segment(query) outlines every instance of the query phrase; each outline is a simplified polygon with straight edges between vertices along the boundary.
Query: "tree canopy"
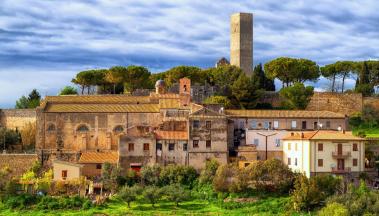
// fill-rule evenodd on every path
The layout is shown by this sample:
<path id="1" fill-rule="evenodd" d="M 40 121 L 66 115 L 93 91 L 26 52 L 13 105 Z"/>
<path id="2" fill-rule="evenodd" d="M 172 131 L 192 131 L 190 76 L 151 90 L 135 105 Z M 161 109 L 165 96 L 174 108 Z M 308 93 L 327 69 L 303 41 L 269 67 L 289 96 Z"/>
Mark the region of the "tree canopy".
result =
<path id="1" fill-rule="evenodd" d="M 23 96 L 16 101 L 15 109 L 32 109 L 38 107 L 40 103 L 41 97 L 40 93 L 35 89 L 33 89 L 28 96 L 29 97 Z"/>
<path id="2" fill-rule="evenodd" d="M 288 109 L 305 109 L 309 102 L 313 93 L 314 87 L 310 86 L 305 87 L 303 83 L 298 83 L 298 82 L 291 86 L 280 89 L 280 96 L 284 99 L 283 104 L 284 107 Z"/>
<path id="3" fill-rule="evenodd" d="M 70 86 L 66 86 L 60 91 L 59 95 L 74 95 L 78 94 L 77 89 L 74 87 Z"/>

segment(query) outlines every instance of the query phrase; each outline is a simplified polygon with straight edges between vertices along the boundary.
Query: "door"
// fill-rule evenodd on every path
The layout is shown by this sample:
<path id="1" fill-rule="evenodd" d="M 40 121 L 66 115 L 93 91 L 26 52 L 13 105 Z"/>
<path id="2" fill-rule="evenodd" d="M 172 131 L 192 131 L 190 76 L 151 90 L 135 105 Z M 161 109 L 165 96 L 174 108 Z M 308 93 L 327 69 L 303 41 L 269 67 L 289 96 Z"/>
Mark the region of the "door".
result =
<path id="1" fill-rule="evenodd" d="M 314 129 L 317 130 L 318 128 L 318 123 L 316 122 L 314 122 Z"/>
<path id="2" fill-rule="evenodd" d="M 343 147 L 342 149 L 342 144 L 338 144 L 338 155 L 342 155 L 342 151 Z"/>
<path id="3" fill-rule="evenodd" d="M 302 129 L 307 129 L 307 122 L 306 121 L 302 121 Z"/>
<path id="4" fill-rule="evenodd" d="M 344 159 L 339 159 L 337 160 L 338 162 L 338 170 L 344 170 Z"/>

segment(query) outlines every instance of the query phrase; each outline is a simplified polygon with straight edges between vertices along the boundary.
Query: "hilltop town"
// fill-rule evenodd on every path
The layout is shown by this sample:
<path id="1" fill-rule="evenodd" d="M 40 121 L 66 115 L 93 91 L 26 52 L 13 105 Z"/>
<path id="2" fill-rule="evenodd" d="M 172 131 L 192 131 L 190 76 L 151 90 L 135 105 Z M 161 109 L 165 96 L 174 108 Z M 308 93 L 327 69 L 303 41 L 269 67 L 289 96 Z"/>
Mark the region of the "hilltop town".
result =
<path id="1" fill-rule="evenodd" d="M 11 138 L 0 138 L 0 145 L 4 153 L 0 154 L 1 186 L 3 191 L 9 191 L 10 183 L 14 184 L 13 194 L 25 194 L 78 195 L 92 201 L 83 201 L 86 210 L 93 205 L 102 205 L 117 194 L 129 204 L 143 195 L 154 205 L 159 199 L 159 187 L 172 186 L 164 189 L 171 192 L 164 197 L 178 205 L 188 199 L 177 194 L 186 194 L 186 190 L 203 191 L 210 187 L 209 203 L 218 193 L 222 200 L 233 199 L 221 194 L 238 194 L 243 197 L 245 191 L 294 195 L 294 211 L 307 212 L 323 207 L 326 198 L 347 192 L 350 187 L 366 187 L 374 190 L 379 187 L 378 173 L 379 99 L 370 83 L 377 82 L 373 75 L 379 68 L 379 61 L 337 62 L 321 68 L 311 60 L 282 57 L 268 62 L 263 66 L 259 63 L 253 70 L 253 15 L 248 13 L 239 13 L 231 15 L 230 60 L 222 57 L 213 68 L 203 70 L 195 67 L 179 66 L 165 73 L 152 74 L 140 66 L 114 67 L 109 69 L 81 71 L 72 80 L 79 87 L 79 92 L 74 88 L 66 88 L 67 92 L 57 96 L 47 96 L 38 100 L 36 106 L 27 107 L 29 103 L 34 104 L 32 95 L 24 107 L 19 100 L 19 109 L 0 109 L 0 124 L 3 129 L 18 134 L 21 138 L 13 142 Z M 359 74 L 355 90 L 345 91 L 343 85 L 334 84 L 340 73 L 353 73 L 355 70 Z M 316 93 L 312 87 L 304 85 L 306 81 L 317 80 L 320 75 L 328 77 L 333 81 L 330 91 Z M 313 195 L 310 191 L 307 199 L 316 194 L 324 194 L 316 203 L 305 206 L 307 202 L 299 198 L 305 184 L 309 188 L 315 183 Z M 274 78 L 283 82 L 282 90 L 275 92 Z M 139 184 L 152 190 L 138 193 L 134 186 Z M 379 209 L 377 197 L 374 210 L 368 209 L 370 213 Z M 340 208 L 346 208 L 336 201 Z M 330 186 L 327 190 L 323 184 Z M 72 208 L 83 208 L 78 205 Z"/>

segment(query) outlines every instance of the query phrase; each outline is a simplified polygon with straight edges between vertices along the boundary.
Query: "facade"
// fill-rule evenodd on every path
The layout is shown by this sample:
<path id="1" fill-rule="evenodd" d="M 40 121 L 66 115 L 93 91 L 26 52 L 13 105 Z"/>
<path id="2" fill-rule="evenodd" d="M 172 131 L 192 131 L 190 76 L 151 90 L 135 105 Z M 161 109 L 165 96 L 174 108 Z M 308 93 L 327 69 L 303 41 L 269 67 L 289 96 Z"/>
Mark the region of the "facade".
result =
<path id="1" fill-rule="evenodd" d="M 290 133 L 285 137 L 283 139 L 283 162 L 289 166 L 292 170 L 304 173 L 308 177 L 325 173 L 340 175 L 353 179 L 354 178 L 364 171 L 365 157 L 365 140 L 361 138 L 353 136 L 352 132 L 338 131 L 319 131 Z"/>
<path id="2" fill-rule="evenodd" d="M 53 172 L 54 176 L 53 180 L 56 181 L 66 181 L 78 179 L 82 176 L 82 171 L 83 165 L 68 162 L 64 161 L 55 160 L 54 162 L 53 160 Z"/>
<path id="3" fill-rule="evenodd" d="M 230 64 L 240 67 L 249 77 L 252 73 L 253 59 L 253 14 L 249 13 L 236 13 L 231 16 L 230 27 L 231 36 L 230 39 Z"/>

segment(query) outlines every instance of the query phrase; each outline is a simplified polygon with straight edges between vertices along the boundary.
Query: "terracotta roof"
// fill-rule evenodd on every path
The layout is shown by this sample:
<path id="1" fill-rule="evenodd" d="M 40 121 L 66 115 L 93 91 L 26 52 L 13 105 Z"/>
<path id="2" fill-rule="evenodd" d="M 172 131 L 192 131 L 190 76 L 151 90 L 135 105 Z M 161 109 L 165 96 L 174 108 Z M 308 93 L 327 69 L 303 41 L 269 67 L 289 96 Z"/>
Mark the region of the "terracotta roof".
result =
<path id="1" fill-rule="evenodd" d="M 240 117 L 261 118 L 345 118 L 344 114 L 337 113 L 329 111 L 318 111 L 298 110 L 225 110 L 225 114 L 230 117 Z"/>
<path id="2" fill-rule="evenodd" d="M 320 131 L 307 132 L 303 132 L 289 133 L 288 136 L 287 136 L 282 139 L 287 140 L 358 140 L 362 141 L 366 139 L 364 139 L 353 135 L 351 131 L 338 131 L 322 130 L 318 130 Z"/>
<path id="3" fill-rule="evenodd" d="M 188 133 L 185 131 L 161 131 L 157 130 L 159 131 L 155 131 L 156 137 L 156 139 L 175 140 L 188 140 Z"/>
<path id="4" fill-rule="evenodd" d="M 112 103 L 138 103 L 136 102 L 143 103 L 147 103 L 151 102 L 149 96 L 142 96 L 120 95 L 67 95 L 65 96 L 46 96 L 44 100 L 44 102 L 51 103 L 81 103 L 79 104 L 88 103 L 92 104 L 94 103 L 98 104 L 105 103 L 105 104 Z"/>
<path id="5" fill-rule="evenodd" d="M 128 112 L 143 113 L 150 113 L 159 112 L 159 105 L 157 104 L 102 104 L 48 104 L 45 110 L 46 112 L 57 113 L 65 112 L 66 113 L 82 113 L 86 112 L 101 113 L 124 113 Z"/>
<path id="6" fill-rule="evenodd" d="M 114 164 L 118 163 L 118 153 L 116 152 L 84 152 L 83 154 L 82 152 L 80 159 L 79 158 L 79 163 L 110 163 Z"/>

